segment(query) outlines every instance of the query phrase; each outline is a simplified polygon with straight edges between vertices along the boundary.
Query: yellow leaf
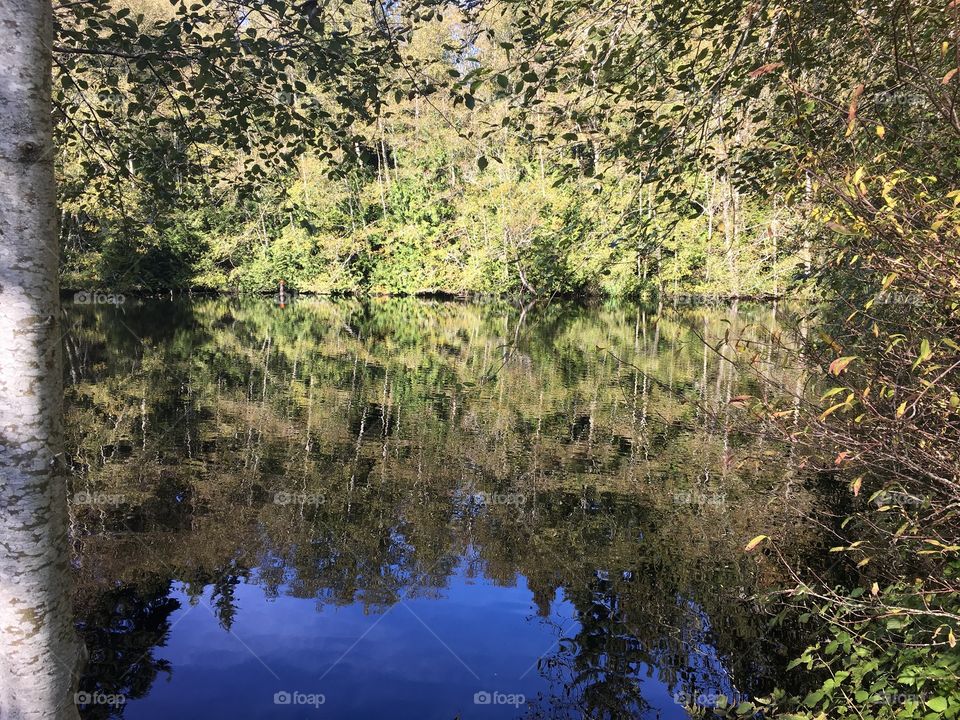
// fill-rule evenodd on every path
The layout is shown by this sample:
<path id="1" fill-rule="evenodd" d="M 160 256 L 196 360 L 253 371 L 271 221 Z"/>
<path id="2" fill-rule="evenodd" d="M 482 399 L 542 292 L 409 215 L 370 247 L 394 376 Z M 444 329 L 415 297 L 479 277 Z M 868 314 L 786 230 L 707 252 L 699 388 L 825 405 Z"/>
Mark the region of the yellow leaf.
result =
<path id="1" fill-rule="evenodd" d="M 871 587 L 871 594 L 875 596 L 879 593 L 879 587 L 877 582 L 873 582 L 872 586 Z"/>
<path id="2" fill-rule="evenodd" d="M 861 476 L 854 480 L 851 486 L 854 496 L 858 496 L 862 485 L 862 481 L 863 477 Z"/>
<path id="3" fill-rule="evenodd" d="M 832 414 L 841 408 L 848 406 L 850 403 L 850 399 L 852 396 L 851 394 L 848 399 L 829 408 L 820 415 L 820 419 L 824 420 Z"/>
<path id="4" fill-rule="evenodd" d="M 835 359 L 829 366 L 829 371 L 832 375 L 837 376 L 846 369 L 847 366 L 857 358 L 857 356 L 848 356 Z"/>
<path id="5" fill-rule="evenodd" d="M 899 418 L 903 416 L 906 410 L 907 404 L 906 400 L 896 409 L 896 417 Z"/>
<path id="6" fill-rule="evenodd" d="M 744 550 L 749 552 L 756 548 L 760 543 L 769 538 L 767 535 L 759 535 L 754 538 L 745 546 Z"/>
<path id="7" fill-rule="evenodd" d="M 830 335 L 826 333 L 822 330 L 817 330 L 821 338 L 830 345 L 833 350 L 837 353 L 841 353 L 843 349 Z"/>
<path id="8" fill-rule="evenodd" d="M 877 125 L 876 128 L 876 135 L 882 139 L 885 137 L 885 129 L 883 125 Z"/>
<path id="9" fill-rule="evenodd" d="M 820 398 L 822 401 L 842 392 L 846 389 L 842 387 L 836 387 L 829 390 Z"/>

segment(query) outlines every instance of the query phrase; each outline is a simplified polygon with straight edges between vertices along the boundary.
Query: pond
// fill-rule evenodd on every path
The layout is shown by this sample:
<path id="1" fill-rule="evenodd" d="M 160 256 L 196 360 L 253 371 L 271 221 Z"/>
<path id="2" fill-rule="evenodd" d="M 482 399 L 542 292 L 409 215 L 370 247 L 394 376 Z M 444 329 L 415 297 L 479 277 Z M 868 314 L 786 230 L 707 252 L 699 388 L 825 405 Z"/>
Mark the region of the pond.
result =
<path id="1" fill-rule="evenodd" d="M 796 642 L 784 631 L 773 632 L 757 595 L 783 581 L 776 564 L 743 549 L 750 537 L 774 529 L 801 553 L 817 542 L 801 520 L 813 501 L 787 451 L 764 433 L 744 433 L 735 422 L 739 395 L 766 392 L 735 370 L 729 354 L 748 352 L 785 386 L 802 388 L 804 374 L 779 361 L 768 335 L 780 322 L 773 307 L 655 308 L 550 304 L 534 308 L 412 300 L 229 299 L 127 300 L 121 304 L 67 304 L 64 358 L 76 622 L 90 654 L 79 696 L 84 717 L 165 718 L 688 718 L 695 707 L 750 698 L 779 684 Z"/>

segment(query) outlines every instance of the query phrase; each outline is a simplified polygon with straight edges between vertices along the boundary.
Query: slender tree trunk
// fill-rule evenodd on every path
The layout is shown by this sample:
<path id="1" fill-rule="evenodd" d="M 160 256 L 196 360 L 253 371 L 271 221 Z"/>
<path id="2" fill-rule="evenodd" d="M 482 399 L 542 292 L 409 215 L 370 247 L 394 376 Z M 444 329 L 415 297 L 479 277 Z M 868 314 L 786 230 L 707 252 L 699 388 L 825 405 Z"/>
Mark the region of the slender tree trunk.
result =
<path id="1" fill-rule="evenodd" d="M 663 252 L 662 239 L 660 239 L 658 233 L 657 246 L 656 244 L 655 254 L 657 282 L 657 290 L 658 304 L 662 304 L 663 294 L 664 296 L 662 269 L 663 271 Z M 650 186 L 648 196 L 648 227 L 652 228 L 654 221 L 654 197 L 653 188 Z"/>
<path id="2" fill-rule="evenodd" d="M 812 263 L 813 257 L 812 246 L 808 232 L 805 231 L 801 251 L 801 256 L 804 266 L 804 278 L 809 279 L 812 274 Z M 813 187 L 811 174 L 807 171 L 805 181 L 805 188 L 806 202 L 808 210 L 812 209 L 813 203 Z"/>
<path id="3" fill-rule="evenodd" d="M 382 118 L 378 118 L 378 126 L 380 134 L 380 148 L 382 159 L 383 174 L 388 187 L 391 182 L 387 149 L 385 141 L 385 130 Z"/>
<path id="4" fill-rule="evenodd" d="M 729 280 L 728 292 L 735 297 L 739 297 L 741 290 L 741 285 L 737 260 L 739 215 L 738 208 L 738 195 L 731 181 L 727 182 L 727 196 L 724 202 L 724 216 L 726 247 L 725 251 Z"/>
<path id="5" fill-rule="evenodd" d="M 707 292 L 711 293 L 710 282 L 710 263 L 714 230 L 715 214 L 715 208 L 714 199 L 716 183 L 716 173 L 712 171 L 708 187 L 706 201 L 708 220 L 705 256 L 705 284 L 707 288 Z"/>
<path id="6" fill-rule="evenodd" d="M 384 221 L 387 219 L 387 207 L 384 186 L 383 171 L 384 173 L 384 160 L 378 149 L 378 172 L 377 177 L 382 208 Z"/>
<path id="7" fill-rule="evenodd" d="M 779 229 L 777 211 L 777 197 L 775 196 L 773 200 L 773 215 L 769 227 L 769 234 L 773 242 L 772 255 L 773 285 L 773 292 L 774 298 L 779 298 L 780 293 L 779 286 L 779 273 L 778 266 L 779 244 Z"/>
<path id="8" fill-rule="evenodd" d="M 0 716 L 6 720 L 79 718 L 73 694 L 82 652 L 72 621 L 61 410 L 62 404 L 61 330 L 58 282 L 58 235 L 53 163 L 51 80 L 52 6 L 49 0 L 4 0 L 0 5 L 3 42 L 0 46 L 0 349 L 0 616 Z"/>
<path id="9" fill-rule="evenodd" d="M 736 221 L 733 206 L 733 195 L 728 185 L 728 191 L 724 199 L 723 206 L 724 237 L 725 243 L 724 252 L 727 268 L 727 284 L 726 291 L 728 295 L 737 295 L 736 289 L 737 285 L 737 271 L 734 258 L 735 226 Z"/>

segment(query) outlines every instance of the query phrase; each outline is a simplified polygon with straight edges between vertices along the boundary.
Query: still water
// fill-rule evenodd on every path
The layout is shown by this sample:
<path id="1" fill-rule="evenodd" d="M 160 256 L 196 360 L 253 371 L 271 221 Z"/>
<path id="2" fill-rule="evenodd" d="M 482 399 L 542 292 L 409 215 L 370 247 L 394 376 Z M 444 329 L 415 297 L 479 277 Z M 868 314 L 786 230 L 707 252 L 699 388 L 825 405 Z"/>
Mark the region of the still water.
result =
<path id="1" fill-rule="evenodd" d="M 764 341 L 779 319 L 770 307 L 655 310 L 627 306 L 519 308 L 410 300 L 217 300 L 128 300 L 121 305 L 68 305 L 65 349 L 68 449 L 74 472 L 71 509 L 77 623 L 90 655 L 80 694 L 84 717 L 167 718 L 688 718 L 696 705 L 712 707 L 721 695 L 735 702 L 772 689 L 791 653 L 788 641 L 771 633 L 756 595 L 780 582 L 776 565 L 742 549 L 752 535 L 775 530 L 800 549 L 808 539 L 799 520 L 810 500 L 793 476 L 791 458 L 763 434 L 736 430 L 737 396 L 762 391 L 734 370 L 726 355 L 748 351 L 783 383 L 802 383 Z"/>

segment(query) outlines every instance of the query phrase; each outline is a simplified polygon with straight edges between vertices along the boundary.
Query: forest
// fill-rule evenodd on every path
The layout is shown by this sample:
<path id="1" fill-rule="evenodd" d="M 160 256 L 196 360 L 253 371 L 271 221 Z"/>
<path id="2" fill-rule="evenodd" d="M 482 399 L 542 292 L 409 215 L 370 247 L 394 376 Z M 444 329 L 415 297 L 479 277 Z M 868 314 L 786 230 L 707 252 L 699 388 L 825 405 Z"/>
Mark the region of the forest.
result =
<path id="1" fill-rule="evenodd" d="M 631 39 L 631 49 L 612 42 L 616 24 L 644 25 L 643 6 L 614 13 L 596 26 L 588 46 L 566 53 L 569 16 L 537 58 L 522 36 L 540 24 L 531 8 L 425 7 L 383 17 L 404 40 L 372 89 L 369 66 L 348 67 L 335 93 L 325 83 L 329 72 L 297 54 L 282 71 L 263 67 L 253 48 L 239 55 L 246 87 L 203 90 L 227 72 L 211 54 L 228 29 L 216 3 L 195 9 L 158 0 L 79 18 L 140 58 L 143 42 L 161 59 L 174 41 L 201 67 L 158 68 L 111 54 L 64 54 L 55 66 L 57 107 L 70 120 L 58 125 L 63 284 L 69 288 L 265 292 L 281 281 L 301 292 L 330 293 L 654 297 L 769 297 L 806 295 L 814 261 L 807 207 L 784 188 L 742 186 L 743 161 L 775 164 L 769 134 L 780 118 L 757 122 L 752 116 L 777 114 L 779 101 L 756 80 L 757 108 L 723 102 L 700 119 L 711 131 L 679 157 L 678 121 L 687 124 L 690 64 L 681 59 L 687 51 L 715 55 L 707 35 L 686 50 L 668 49 L 648 67 L 628 71 L 642 44 L 663 42 L 658 31 Z M 270 42 L 272 13 L 251 12 L 233 40 L 240 45 Z M 375 22 L 367 8 L 345 4 L 332 11 L 332 26 Z M 258 106 L 223 114 L 224 92 L 255 93 Z M 359 33 L 344 38 L 359 53 L 381 52 Z M 363 101 L 353 83 L 372 95 L 367 107 L 342 106 Z M 171 39 L 186 22 L 195 28 L 187 38 Z M 714 122 L 738 125 L 729 133 L 712 132 Z M 640 86 L 659 75 L 658 85 L 637 96 Z M 677 16 L 671 33 L 696 20 Z M 602 82 L 589 78 L 600 68 Z"/>
<path id="2" fill-rule="evenodd" d="M 2 613 L 0 714 L 14 718 L 163 717 L 159 675 L 182 679 L 177 663 L 179 613 L 206 606 L 222 633 L 244 634 L 243 617 L 272 621 L 278 599 L 377 616 L 320 678 L 355 650 L 384 676 L 344 676 L 340 687 L 370 686 L 372 703 L 404 674 L 385 640 L 367 655 L 362 640 L 402 606 L 477 680 L 498 663 L 460 649 L 469 621 L 424 619 L 416 612 L 467 612 L 494 637 L 514 610 L 479 609 L 456 594 L 528 588 L 532 618 L 559 633 L 526 673 L 498 691 L 531 701 L 511 716 L 478 684 L 397 691 L 401 717 L 631 718 L 960 718 L 960 2 L 944 0 L 544 0 L 303 0 L 60 0 L 27 13 L 21 0 L 0 0 L 0 25 L 17 29 L 38 11 L 37 32 L 9 31 L 0 101 L 1 348 L 3 577 L 19 577 Z M 363 717 L 364 711 L 324 685 L 335 717 Z M 39 526 L 51 564 L 37 572 L 31 548 Z M 246 648 L 279 682 L 275 656 Z M 21 60 L 20 38 L 36 36 L 30 61 Z M 199 716 L 217 716 L 194 687 Z M 291 677 L 311 663 L 295 650 Z"/>

